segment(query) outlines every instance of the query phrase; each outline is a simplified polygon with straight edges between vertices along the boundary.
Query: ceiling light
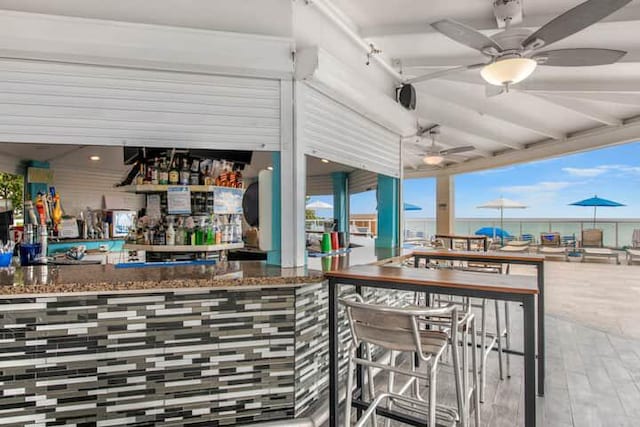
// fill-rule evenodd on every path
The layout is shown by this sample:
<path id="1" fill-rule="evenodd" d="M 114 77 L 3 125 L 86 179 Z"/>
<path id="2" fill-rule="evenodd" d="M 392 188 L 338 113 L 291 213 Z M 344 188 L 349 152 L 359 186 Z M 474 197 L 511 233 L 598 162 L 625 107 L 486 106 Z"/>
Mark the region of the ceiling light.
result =
<path id="1" fill-rule="evenodd" d="M 435 153 L 434 154 L 430 154 L 426 155 L 423 159 L 423 162 L 428 165 L 438 165 L 443 162 L 444 158 L 444 157 L 439 154 Z"/>
<path id="2" fill-rule="evenodd" d="M 92 161 L 98 161 L 100 160 L 100 156 L 94 155 L 93 155 L 88 158 Z"/>
<path id="3" fill-rule="evenodd" d="M 273 171 L 273 167 L 272 166 L 268 166 L 267 169 L 267 170 L 272 171 Z"/>
<path id="4" fill-rule="evenodd" d="M 500 59 L 483 67 L 481 71 L 481 75 L 484 80 L 493 85 L 500 86 L 515 84 L 522 81 L 531 75 L 537 66 L 537 62 L 531 58 L 511 57 L 513 58 Z"/>
<path id="5" fill-rule="evenodd" d="M 321 162 L 326 164 L 330 163 L 330 161 L 326 159 L 321 159 Z"/>

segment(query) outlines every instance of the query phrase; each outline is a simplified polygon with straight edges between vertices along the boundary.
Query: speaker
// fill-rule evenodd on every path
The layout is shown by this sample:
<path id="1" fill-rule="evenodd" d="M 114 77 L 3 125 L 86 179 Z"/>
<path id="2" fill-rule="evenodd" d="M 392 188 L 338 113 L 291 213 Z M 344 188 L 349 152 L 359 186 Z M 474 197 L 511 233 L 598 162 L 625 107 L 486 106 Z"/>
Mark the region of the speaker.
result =
<path id="1" fill-rule="evenodd" d="M 414 87 L 410 84 L 404 84 L 399 88 L 397 90 L 397 102 L 401 104 L 405 108 L 409 110 L 415 110 L 416 106 L 416 92 Z"/>

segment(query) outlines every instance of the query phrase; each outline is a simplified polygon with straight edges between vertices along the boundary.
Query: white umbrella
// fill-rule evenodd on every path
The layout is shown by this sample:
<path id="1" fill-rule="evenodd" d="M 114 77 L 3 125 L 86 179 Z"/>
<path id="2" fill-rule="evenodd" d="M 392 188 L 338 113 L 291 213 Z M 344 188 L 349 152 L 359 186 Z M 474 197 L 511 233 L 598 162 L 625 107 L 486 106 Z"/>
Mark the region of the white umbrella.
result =
<path id="1" fill-rule="evenodd" d="M 478 206 L 478 208 L 495 209 L 500 209 L 500 228 L 504 230 L 503 223 L 503 219 L 504 209 L 523 209 L 528 207 L 522 203 L 501 197 L 497 199 L 490 201 L 482 205 Z M 501 235 L 501 245 L 503 242 L 503 238 Z"/>
<path id="2" fill-rule="evenodd" d="M 321 209 L 333 209 L 332 205 L 328 203 L 320 201 L 314 201 L 306 205 L 306 209 L 314 210 Z"/>

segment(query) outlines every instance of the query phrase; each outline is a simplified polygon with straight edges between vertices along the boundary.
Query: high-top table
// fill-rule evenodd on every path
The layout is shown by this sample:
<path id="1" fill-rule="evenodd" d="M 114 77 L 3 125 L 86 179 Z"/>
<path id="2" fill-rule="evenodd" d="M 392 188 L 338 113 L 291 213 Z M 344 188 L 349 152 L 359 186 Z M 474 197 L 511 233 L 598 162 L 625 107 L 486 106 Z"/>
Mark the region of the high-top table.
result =
<path id="1" fill-rule="evenodd" d="M 496 251 L 487 252 L 469 251 L 423 250 L 416 249 L 410 254 L 414 259 L 414 266 L 418 268 L 420 260 L 424 259 L 427 263 L 432 260 L 462 261 L 484 263 L 493 263 L 527 265 L 532 266 L 536 268 L 538 293 L 537 300 L 537 340 L 538 376 L 538 395 L 544 395 L 545 366 L 545 347 L 544 296 L 544 262 L 545 260 L 543 255 L 524 253 L 511 253 Z"/>
<path id="2" fill-rule="evenodd" d="M 471 249 L 471 241 L 477 241 L 482 242 L 484 251 L 488 251 L 488 237 L 479 235 L 464 235 L 442 234 L 436 234 L 434 237 L 437 239 L 448 239 L 450 249 L 454 250 L 454 240 L 462 240 L 466 241 L 467 250 L 470 251 Z"/>
<path id="3" fill-rule="evenodd" d="M 357 293 L 361 293 L 363 287 L 394 289 L 407 291 L 433 293 L 511 301 L 522 303 L 524 324 L 524 379 L 525 427 L 534 427 L 536 423 L 536 408 L 535 319 L 535 299 L 538 289 L 535 278 L 527 276 L 485 274 L 446 269 L 434 270 L 374 265 L 363 265 L 325 273 L 329 288 L 329 361 L 330 427 L 338 427 L 339 390 L 338 313 L 338 285 L 355 285 Z M 378 413 L 401 422 L 417 426 L 424 425 L 426 420 L 382 408 L 378 408 Z M 353 401 L 354 407 L 362 409 L 368 406 L 359 393 Z M 358 387 L 362 387 L 362 379 L 357 380 Z M 363 374 L 358 370 L 359 377 Z"/>

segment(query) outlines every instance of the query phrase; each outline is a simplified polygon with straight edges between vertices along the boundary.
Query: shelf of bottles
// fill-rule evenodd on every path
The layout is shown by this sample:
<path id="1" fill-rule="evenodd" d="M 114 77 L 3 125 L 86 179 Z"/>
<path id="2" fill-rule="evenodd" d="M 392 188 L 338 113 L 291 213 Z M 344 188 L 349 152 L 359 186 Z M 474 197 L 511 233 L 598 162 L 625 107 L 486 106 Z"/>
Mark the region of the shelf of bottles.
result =
<path id="1" fill-rule="evenodd" d="M 177 156 L 173 158 L 157 158 L 138 165 L 138 173 L 131 185 L 124 187 L 125 191 L 147 195 L 147 216 L 139 219 L 136 234 L 129 237 L 124 249 L 164 254 L 175 253 L 210 253 L 242 248 L 242 209 L 241 204 L 243 188 L 241 171 L 233 163 L 222 160 L 200 159 Z M 171 211 L 170 192 L 183 188 L 188 196 L 187 209 L 177 213 Z M 154 214 L 150 214 L 150 196 L 156 193 Z"/>

